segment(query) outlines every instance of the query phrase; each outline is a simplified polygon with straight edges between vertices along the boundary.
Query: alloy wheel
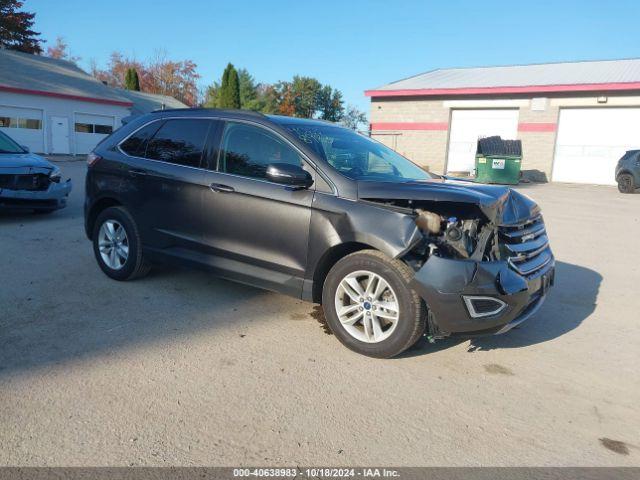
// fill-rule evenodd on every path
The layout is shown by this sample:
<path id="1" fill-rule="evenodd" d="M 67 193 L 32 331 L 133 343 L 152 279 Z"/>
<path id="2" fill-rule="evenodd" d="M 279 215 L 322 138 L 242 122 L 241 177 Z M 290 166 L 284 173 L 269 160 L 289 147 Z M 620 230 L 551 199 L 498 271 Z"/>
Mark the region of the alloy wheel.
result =
<path id="1" fill-rule="evenodd" d="M 373 272 L 361 270 L 350 273 L 339 283 L 335 296 L 335 307 L 338 319 L 345 330 L 353 337 L 360 341 L 368 343 L 379 343 L 388 338 L 394 331 L 398 323 L 400 312 L 398 298 L 388 282 L 381 276 Z"/>
<path id="2" fill-rule="evenodd" d="M 98 236 L 98 245 L 100 254 L 103 261 L 108 267 L 114 270 L 120 270 L 125 264 L 129 254 L 129 243 L 126 231 L 122 224 L 115 220 L 109 219 L 101 225 Z"/>

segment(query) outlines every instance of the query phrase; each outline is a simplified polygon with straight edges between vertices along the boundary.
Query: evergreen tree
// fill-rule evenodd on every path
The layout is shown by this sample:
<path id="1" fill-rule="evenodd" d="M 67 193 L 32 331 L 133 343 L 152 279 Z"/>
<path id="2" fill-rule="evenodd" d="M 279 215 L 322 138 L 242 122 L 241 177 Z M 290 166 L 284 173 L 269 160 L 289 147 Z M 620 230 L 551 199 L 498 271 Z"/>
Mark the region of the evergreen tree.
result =
<path id="1" fill-rule="evenodd" d="M 141 90 L 140 87 L 139 77 L 136 69 L 132 67 L 127 69 L 125 76 L 124 88 L 128 90 L 139 91 Z"/>
<path id="2" fill-rule="evenodd" d="M 230 62 L 223 73 L 221 85 L 217 93 L 217 104 L 218 108 L 233 109 L 238 109 L 241 107 L 240 96 L 240 89 L 238 73 L 232 64 Z"/>
<path id="3" fill-rule="evenodd" d="M 40 44 L 43 41 L 38 38 L 40 34 L 32 30 L 34 22 L 35 13 L 17 11 L 24 5 L 18 0 L 0 0 L 0 47 L 24 52 L 34 54 L 41 54 L 43 50 Z"/>
<path id="4" fill-rule="evenodd" d="M 242 109 L 255 110 L 261 110 L 261 103 L 258 98 L 258 87 L 252 75 L 245 68 L 237 69 L 239 81 L 240 103 Z"/>

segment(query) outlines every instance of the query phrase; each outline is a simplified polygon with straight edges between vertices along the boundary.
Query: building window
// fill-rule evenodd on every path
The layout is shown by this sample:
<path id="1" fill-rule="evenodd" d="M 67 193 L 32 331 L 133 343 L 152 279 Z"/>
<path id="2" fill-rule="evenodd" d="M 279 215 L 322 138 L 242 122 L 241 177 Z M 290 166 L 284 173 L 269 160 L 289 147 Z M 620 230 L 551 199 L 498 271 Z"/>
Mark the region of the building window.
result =
<path id="1" fill-rule="evenodd" d="M 12 128 L 31 129 L 40 130 L 42 127 L 40 119 L 33 119 L 18 117 L 6 117 L 2 116 L 0 119 L 0 128 Z"/>
<path id="2" fill-rule="evenodd" d="M 75 131 L 79 133 L 94 133 L 93 129 L 94 125 L 93 124 L 79 123 L 75 123 Z"/>
<path id="3" fill-rule="evenodd" d="M 101 125 L 97 124 L 94 126 L 94 130 L 96 134 L 111 134 L 113 130 L 113 127 L 109 125 Z"/>
<path id="4" fill-rule="evenodd" d="M 98 134 L 111 134 L 113 130 L 113 127 L 109 125 L 92 124 L 84 123 L 75 123 L 75 132 L 81 133 Z"/>
<path id="5" fill-rule="evenodd" d="M 23 128 L 39 130 L 42 128 L 41 121 L 40 119 L 25 119 L 25 127 Z"/>

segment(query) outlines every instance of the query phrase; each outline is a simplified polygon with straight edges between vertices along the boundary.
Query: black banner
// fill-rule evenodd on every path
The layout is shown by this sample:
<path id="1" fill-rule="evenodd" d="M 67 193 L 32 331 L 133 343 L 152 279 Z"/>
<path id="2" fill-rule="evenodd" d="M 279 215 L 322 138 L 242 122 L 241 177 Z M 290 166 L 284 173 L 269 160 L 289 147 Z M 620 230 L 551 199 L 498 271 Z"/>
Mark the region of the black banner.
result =
<path id="1" fill-rule="evenodd" d="M 640 480 L 640 467 L 545 467 L 535 468 L 513 467 L 358 467 L 297 467 L 100 467 L 73 467 L 69 468 L 57 467 L 0 467 L 0 480 L 50 480 L 54 479 L 75 480 L 166 480 L 202 480 L 267 478 L 272 479 L 381 479 L 404 480 L 494 480 L 499 479 L 512 480 L 539 480 L 566 479 L 597 480 L 603 479 L 620 480 Z"/>

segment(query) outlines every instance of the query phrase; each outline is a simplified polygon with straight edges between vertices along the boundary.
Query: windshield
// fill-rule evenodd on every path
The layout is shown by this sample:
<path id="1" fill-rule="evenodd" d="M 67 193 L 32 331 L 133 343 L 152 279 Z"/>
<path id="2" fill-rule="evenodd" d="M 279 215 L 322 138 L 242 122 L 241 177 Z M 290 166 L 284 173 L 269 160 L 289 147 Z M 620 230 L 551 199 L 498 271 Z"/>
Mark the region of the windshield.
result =
<path id="1" fill-rule="evenodd" d="M 0 154 L 14 153 L 22 154 L 26 151 L 18 144 L 4 133 L 0 132 Z"/>
<path id="2" fill-rule="evenodd" d="M 424 180 L 436 177 L 384 145 L 348 129 L 330 125 L 285 124 L 283 126 L 292 132 L 302 141 L 306 143 L 335 169 L 349 178 L 356 180 L 404 182 L 414 180 Z"/>

